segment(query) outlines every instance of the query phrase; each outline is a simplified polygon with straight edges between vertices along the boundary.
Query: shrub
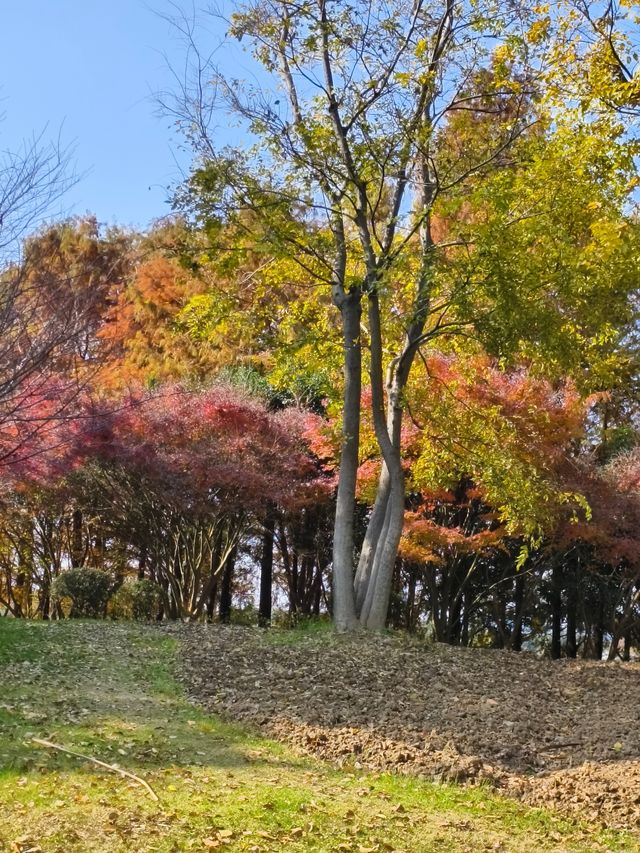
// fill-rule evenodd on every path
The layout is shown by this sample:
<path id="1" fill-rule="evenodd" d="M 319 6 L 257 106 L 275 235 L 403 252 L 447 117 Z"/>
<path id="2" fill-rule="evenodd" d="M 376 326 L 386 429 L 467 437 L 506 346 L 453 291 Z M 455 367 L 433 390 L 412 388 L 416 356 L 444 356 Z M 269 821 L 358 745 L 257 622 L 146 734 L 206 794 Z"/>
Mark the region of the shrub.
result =
<path id="1" fill-rule="evenodd" d="M 52 598 L 58 602 L 65 598 L 71 600 L 70 618 L 97 618 L 105 615 L 107 603 L 112 592 L 112 578 L 105 572 L 97 569 L 87 568 L 75 568 L 64 572 L 56 578 L 52 585 Z"/>
<path id="2" fill-rule="evenodd" d="M 115 619 L 133 619 L 143 621 L 150 621 L 155 619 L 159 609 L 161 598 L 160 589 L 155 582 L 145 579 L 130 579 L 124 582 L 109 601 L 108 614 Z"/>
<path id="3" fill-rule="evenodd" d="M 161 596 L 160 587 L 150 580 L 142 579 L 136 581 L 131 585 L 132 601 L 132 614 L 134 619 L 149 621 L 156 618 L 160 606 Z"/>
<path id="4" fill-rule="evenodd" d="M 327 632 L 333 630 L 333 624 L 329 615 L 325 614 L 317 616 L 298 613 L 293 613 L 281 610 L 276 610 L 273 615 L 272 622 L 273 627 L 288 630 L 294 630 L 298 632 L 313 635 Z"/>
<path id="5" fill-rule="evenodd" d="M 232 608 L 230 616 L 230 622 L 235 625 L 250 626 L 256 625 L 258 621 L 258 616 L 256 607 L 252 602 L 248 602 L 245 606 Z"/>

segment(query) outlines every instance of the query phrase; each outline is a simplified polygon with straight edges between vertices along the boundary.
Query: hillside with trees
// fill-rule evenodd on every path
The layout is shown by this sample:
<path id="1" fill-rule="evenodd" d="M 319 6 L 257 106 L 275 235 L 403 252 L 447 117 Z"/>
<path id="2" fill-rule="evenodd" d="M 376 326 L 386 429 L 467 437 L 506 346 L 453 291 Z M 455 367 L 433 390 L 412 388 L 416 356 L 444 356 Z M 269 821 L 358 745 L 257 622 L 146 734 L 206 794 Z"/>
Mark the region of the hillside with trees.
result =
<path id="1" fill-rule="evenodd" d="M 226 79 L 204 60 L 186 17 L 176 21 L 204 85 L 165 95 L 164 108 L 176 117 L 194 151 L 193 170 L 174 195 L 175 215 L 145 233 L 102 227 L 90 217 L 28 227 L 64 183 L 60 153 L 34 150 L 4 166 L 3 245 L 22 238 L 22 251 L 7 255 L 2 274 L 1 476 L 0 603 L 13 616 L 50 618 L 70 609 L 82 613 L 64 573 L 105 589 L 91 607 L 117 615 L 120 601 L 144 588 L 156 618 L 271 620 L 274 603 L 281 622 L 328 614 L 340 629 L 396 627 L 454 644 L 540 650 L 553 656 L 630 657 L 639 629 L 638 266 L 636 94 L 629 69 L 634 47 L 633 19 L 623 4 L 597 20 L 588 4 L 565 5 L 552 16 L 544 6 L 443 4 L 350 9 L 324 2 L 295 10 L 286 5 L 238 7 L 229 22 L 229 38 L 240 38 L 261 70 L 259 88 Z M 230 110 L 245 127 L 248 143 L 218 148 L 205 118 Z"/>
<path id="2" fill-rule="evenodd" d="M 228 41 L 240 44 L 251 72 L 237 80 L 220 67 L 207 39 L 207 21 L 175 10 L 174 33 L 184 43 L 185 62 L 159 100 L 164 115 L 174 121 L 191 155 L 191 169 L 171 192 L 172 212 L 145 230 L 103 225 L 91 216 L 51 219 L 51 209 L 73 182 L 68 152 L 36 141 L 0 161 L 0 617 L 15 620 L 107 619 L 167 623 L 219 623 L 279 629 L 331 624 L 356 658 L 385 632 L 470 650 L 442 657 L 438 678 L 489 649 L 515 653 L 508 666 L 535 667 L 528 656 L 630 663 L 640 655 L 640 135 L 640 20 L 630 2 L 500 2 L 329 0 L 244 0 L 224 20 Z M 217 131 L 222 117 L 233 129 L 233 142 Z"/>

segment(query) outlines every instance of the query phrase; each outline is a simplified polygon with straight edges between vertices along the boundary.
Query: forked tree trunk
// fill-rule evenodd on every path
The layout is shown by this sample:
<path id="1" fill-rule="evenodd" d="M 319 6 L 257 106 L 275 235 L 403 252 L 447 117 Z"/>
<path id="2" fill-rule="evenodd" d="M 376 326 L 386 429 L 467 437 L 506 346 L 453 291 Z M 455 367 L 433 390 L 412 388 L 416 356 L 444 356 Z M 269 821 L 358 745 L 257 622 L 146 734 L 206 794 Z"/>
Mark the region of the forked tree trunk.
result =
<path id="1" fill-rule="evenodd" d="M 428 214 L 421 227 L 422 263 L 417 283 L 413 315 L 400 353 L 387 368 L 386 388 L 383 361 L 383 341 L 379 299 L 380 269 L 375 262 L 366 223 L 358 221 L 367 267 L 367 274 L 363 289 L 367 293 L 373 425 L 383 462 L 374 506 L 366 532 L 355 578 L 353 574 L 354 533 L 353 528 L 359 443 L 361 374 L 360 317 L 362 292 L 358 289 L 342 297 L 339 305 L 342 315 L 345 379 L 343 419 L 343 438 L 334 534 L 334 621 L 338 631 L 352 630 L 357 624 L 374 631 L 383 630 L 386 624 L 394 569 L 403 528 L 405 505 L 405 489 L 401 447 L 402 399 L 416 354 L 422 341 L 430 304 L 430 282 L 433 244 Z M 432 195 L 426 162 L 422 166 L 423 193 L 422 198 L 425 212 L 431 207 Z"/>
<path id="2" fill-rule="evenodd" d="M 378 292 L 375 288 L 368 296 L 368 312 L 370 343 L 370 371 L 373 423 L 377 441 L 381 451 L 383 462 L 373 514 L 369 524 L 367 548 L 374 553 L 365 554 L 360 580 L 362 584 L 368 576 L 364 598 L 359 615 L 361 624 L 368 629 L 376 631 L 384 629 L 387 617 L 394 570 L 403 526 L 405 498 L 400 442 L 400 431 L 402 416 L 400 401 L 402 386 L 396 364 L 390 367 L 385 396 L 383 365 L 383 346 Z M 383 505 L 384 515 L 380 525 Z M 359 598 L 364 597 L 359 589 Z"/>
<path id="3" fill-rule="evenodd" d="M 404 483 L 401 471 L 400 476 L 396 476 L 390 491 L 383 529 L 376 550 L 370 582 L 360 619 L 363 626 L 370 630 L 379 631 L 385 628 L 395 563 L 403 527 L 404 513 Z"/>
<path id="4" fill-rule="evenodd" d="M 383 463 L 374 504 L 361 549 L 355 581 L 356 612 L 361 615 L 371 578 L 376 550 L 384 527 L 390 490 L 390 479 L 388 470 L 385 464 Z"/>

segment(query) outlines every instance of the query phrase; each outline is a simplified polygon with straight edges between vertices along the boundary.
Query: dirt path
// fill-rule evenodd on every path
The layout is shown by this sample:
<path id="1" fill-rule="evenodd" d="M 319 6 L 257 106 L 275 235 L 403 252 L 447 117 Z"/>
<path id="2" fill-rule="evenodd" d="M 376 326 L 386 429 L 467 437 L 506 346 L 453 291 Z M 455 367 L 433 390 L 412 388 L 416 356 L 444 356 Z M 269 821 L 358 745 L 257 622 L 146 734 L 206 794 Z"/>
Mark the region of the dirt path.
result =
<path id="1" fill-rule="evenodd" d="M 552 662 L 521 654 L 424 645 L 389 636 L 365 640 L 324 635 L 288 641 L 286 634 L 268 636 L 258 630 L 234 627 L 181 626 L 168 629 L 179 636 L 185 652 L 184 681 L 192 697 L 229 718 L 251 722 L 309 754 L 346 764 L 470 783 L 488 782 L 531 804 L 552 806 L 611 826 L 636 827 L 640 825 L 640 665 L 574 661 Z"/>

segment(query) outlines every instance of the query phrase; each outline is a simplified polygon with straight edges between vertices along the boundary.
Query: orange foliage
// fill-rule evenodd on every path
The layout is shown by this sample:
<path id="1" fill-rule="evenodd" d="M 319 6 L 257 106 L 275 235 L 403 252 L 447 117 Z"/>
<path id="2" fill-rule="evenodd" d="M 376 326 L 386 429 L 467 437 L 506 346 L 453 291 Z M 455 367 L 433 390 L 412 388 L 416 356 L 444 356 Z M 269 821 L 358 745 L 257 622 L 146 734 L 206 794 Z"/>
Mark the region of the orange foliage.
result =
<path id="1" fill-rule="evenodd" d="M 114 288 L 110 295 L 110 304 L 99 336 L 107 353 L 107 362 L 100 381 L 108 387 L 120 387 L 137 382 L 151 382 L 182 377 L 187 375 L 202 378 L 210 371 L 212 364 L 211 354 L 205 344 L 193 341 L 176 327 L 176 318 L 189 299 L 205 290 L 205 285 L 182 269 L 175 261 L 158 254 L 138 266 L 130 283 L 123 287 Z"/>

